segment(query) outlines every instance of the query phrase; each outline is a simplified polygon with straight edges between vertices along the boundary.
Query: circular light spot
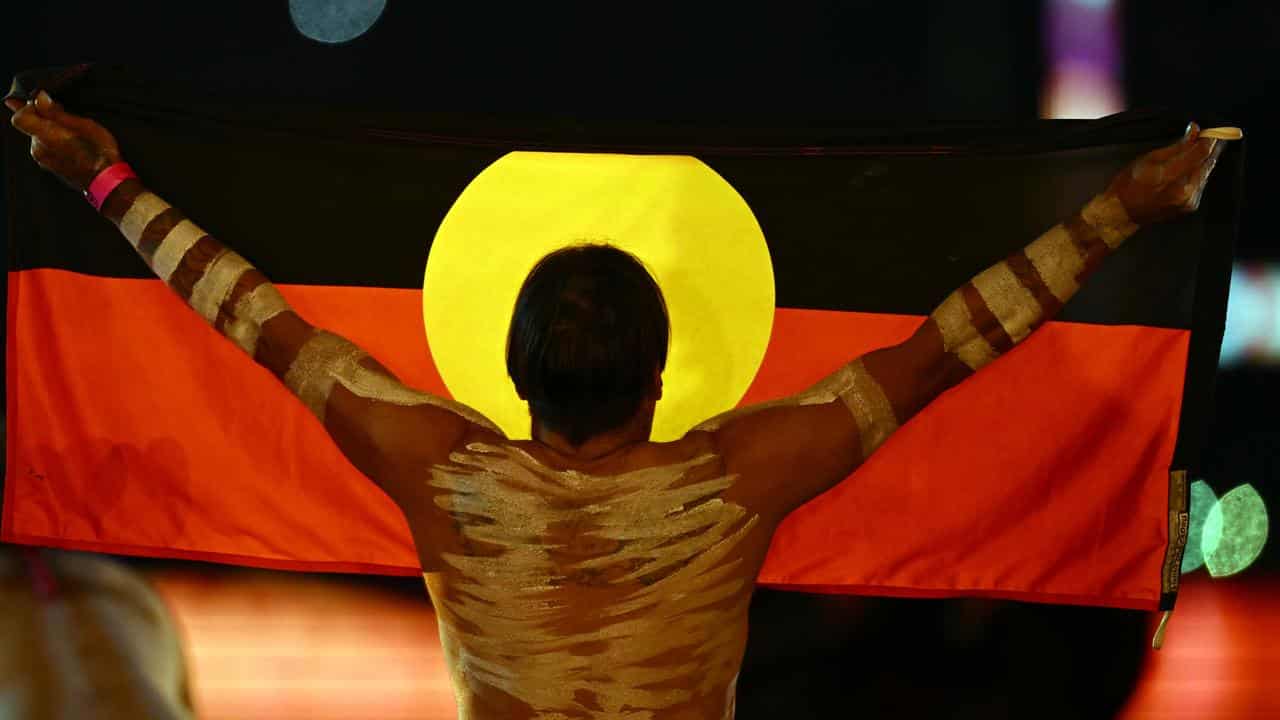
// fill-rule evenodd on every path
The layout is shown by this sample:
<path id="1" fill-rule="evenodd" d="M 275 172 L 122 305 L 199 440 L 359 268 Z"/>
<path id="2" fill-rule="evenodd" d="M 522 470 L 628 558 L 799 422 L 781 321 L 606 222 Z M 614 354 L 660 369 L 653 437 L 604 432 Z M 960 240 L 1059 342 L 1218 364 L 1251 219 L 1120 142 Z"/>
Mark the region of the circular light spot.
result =
<path id="1" fill-rule="evenodd" d="M 1202 556 L 1207 556 L 1215 552 L 1223 536 L 1223 518 L 1221 506 L 1215 502 L 1210 508 L 1206 515 L 1201 534 L 1201 550 Z"/>
<path id="2" fill-rule="evenodd" d="M 1204 480 L 1196 480 L 1190 487 L 1189 525 L 1186 546 L 1181 565 L 1181 573 L 1185 574 L 1193 571 L 1204 565 L 1204 555 L 1202 547 L 1202 539 L 1207 517 L 1218 501 L 1211 487 Z"/>
<path id="3" fill-rule="evenodd" d="M 664 294 L 673 328 L 662 397 L 657 406 L 652 437 L 657 442 L 678 438 L 700 421 L 736 405 L 755 375 L 770 337 L 774 308 L 774 287 L 771 260 L 760 226 L 744 200 L 724 179 L 695 157 L 512 152 L 483 170 L 463 191 L 442 222 L 432 245 L 424 277 L 424 317 L 431 354 L 452 396 L 484 413 L 514 438 L 530 437 L 528 406 L 518 398 L 505 367 L 506 339 L 516 296 L 531 267 L 548 252 L 580 242 L 607 242 L 635 254 L 649 267 Z"/>
<path id="4" fill-rule="evenodd" d="M 290 14 L 296 28 L 307 37 L 320 42 L 332 44 L 347 42 L 367 32 L 381 15 L 386 5 L 386 0 L 289 0 Z"/>
<path id="5" fill-rule="evenodd" d="M 1218 577 L 1229 576 L 1241 572 L 1256 560 L 1265 545 L 1268 531 L 1268 521 L 1265 503 L 1253 487 L 1247 484 L 1232 489 L 1221 498 L 1206 520 L 1203 544 L 1205 563 L 1211 575 Z M 1210 532 L 1217 539 L 1210 548 Z"/>

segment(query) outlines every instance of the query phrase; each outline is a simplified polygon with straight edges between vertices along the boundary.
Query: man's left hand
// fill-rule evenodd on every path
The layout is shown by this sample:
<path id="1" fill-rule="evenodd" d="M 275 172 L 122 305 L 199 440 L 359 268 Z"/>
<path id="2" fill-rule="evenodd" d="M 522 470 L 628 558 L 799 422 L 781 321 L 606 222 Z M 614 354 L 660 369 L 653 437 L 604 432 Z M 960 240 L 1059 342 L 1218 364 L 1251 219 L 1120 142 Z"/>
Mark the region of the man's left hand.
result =
<path id="1" fill-rule="evenodd" d="M 56 175 L 73 188 L 83 192 L 101 171 L 121 160 L 121 155 L 115 138 L 105 127 L 90 119 L 68 113 L 45 92 L 40 90 L 35 100 L 25 103 L 13 98 L 5 100 L 5 104 L 13 113 L 11 125 L 31 138 L 30 154 L 40 167 Z"/>

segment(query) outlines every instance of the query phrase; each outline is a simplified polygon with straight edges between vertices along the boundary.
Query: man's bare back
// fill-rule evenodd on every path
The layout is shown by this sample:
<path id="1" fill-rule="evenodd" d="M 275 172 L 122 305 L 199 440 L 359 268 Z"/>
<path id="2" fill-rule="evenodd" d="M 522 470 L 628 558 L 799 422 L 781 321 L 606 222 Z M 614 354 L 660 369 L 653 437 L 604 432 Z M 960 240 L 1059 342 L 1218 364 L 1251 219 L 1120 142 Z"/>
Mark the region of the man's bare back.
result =
<path id="1" fill-rule="evenodd" d="M 431 505 L 409 511 L 410 522 L 430 536 L 418 544 L 427 586 L 438 613 L 442 643 L 453 674 L 461 718 L 617 718 L 733 718 L 736 678 L 746 644 L 748 604 L 773 531 L 773 523 L 746 505 L 706 433 L 696 433 L 674 443 L 648 443 L 591 463 L 575 462 L 531 441 L 513 442 L 479 431 L 445 462 L 430 468 Z"/>

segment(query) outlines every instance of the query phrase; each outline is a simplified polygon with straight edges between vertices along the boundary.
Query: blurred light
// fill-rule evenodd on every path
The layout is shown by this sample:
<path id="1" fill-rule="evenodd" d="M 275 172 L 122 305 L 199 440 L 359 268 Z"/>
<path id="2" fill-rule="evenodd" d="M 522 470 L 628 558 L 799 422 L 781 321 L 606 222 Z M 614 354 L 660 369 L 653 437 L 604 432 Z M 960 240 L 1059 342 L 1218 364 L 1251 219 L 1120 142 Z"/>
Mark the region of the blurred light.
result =
<path id="1" fill-rule="evenodd" d="M 386 5 L 386 0 L 289 0 L 289 11 L 296 28 L 303 34 L 314 40 L 331 44 L 347 42 L 366 33 L 381 15 Z"/>
<path id="2" fill-rule="evenodd" d="M 1046 40 L 1048 73 L 1042 86 L 1041 115 L 1050 118 L 1095 118 L 1124 110 L 1120 41 L 1116 7 L 1114 0 L 1047 0 L 1044 31 Z"/>
<path id="3" fill-rule="evenodd" d="M 1270 364 L 1280 363 L 1280 266 L 1272 264 L 1237 264 L 1232 273 L 1225 331 L 1220 356 L 1220 366 L 1229 366 L 1243 362 Z"/>
<path id="4" fill-rule="evenodd" d="M 1204 480 L 1195 480 L 1190 488 L 1189 524 L 1187 542 L 1181 565 L 1181 573 L 1186 574 L 1194 571 L 1204 565 L 1204 557 L 1202 549 L 1202 535 L 1208 514 L 1217 505 L 1217 498 L 1211 487 Z"/>
<path id="5" fill-rule="evenodd" d="M 1202 556 L 1216 552 L 1222 538 L 1224 530 L 1224 519 L 1221 506 L 1215 502 L 1209 509 L 1201 530 L 1201 550 Z"/>
<path id="6" fill-rule="evenodd" d="M 1201 543 L 1205 564 L 1212 577 L 1222 577 L 1236 574 L 1244 570 L 1259 557 L 1267 539 L 1268 521 L 1265 503 L 1253 487 L 1247 484 L 1232 489 L 1215 504 L 1204 521 Z"/>
<path id="7" fill-rule="evenodd" d="M 423 592 L 411 595 L 345 580 L 339 577 L 193 567 L 155 572 L 149 577 L 176 617 L 184 641 L 198 716 L 204 720 L 349 720 L 356 717 L 389 720 L 459 717 L 447 664 L 439 641 L 436 617 Z"/>

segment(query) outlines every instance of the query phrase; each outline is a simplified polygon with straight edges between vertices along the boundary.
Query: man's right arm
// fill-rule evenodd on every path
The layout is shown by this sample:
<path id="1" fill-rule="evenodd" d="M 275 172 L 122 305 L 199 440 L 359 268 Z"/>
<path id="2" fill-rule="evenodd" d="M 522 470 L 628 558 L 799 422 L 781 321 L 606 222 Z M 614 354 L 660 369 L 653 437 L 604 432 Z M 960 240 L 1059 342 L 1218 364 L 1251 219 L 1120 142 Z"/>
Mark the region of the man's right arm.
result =
<path id="1" fill-rule="evenodd" d="M 1221 148 L 1215 140 L 1198 140 L 1194 129 L 1176 145 L 1148 154 L 1120 173 L 1108 189 L 1066 221 L 1054 227 L 1023 249 L 990 267 L 950 294 L 905 342 L 864 354 L 798 396 L 726 413 L 695 428 L 713 433 L 729 473 L 737 474 L 758 508 L 784 515 L 846 478 L 901 425 L 941 394 L 1012 348 L 1057 312 L 1101 261 L 1142 225 L 1194 210 Z"/>

